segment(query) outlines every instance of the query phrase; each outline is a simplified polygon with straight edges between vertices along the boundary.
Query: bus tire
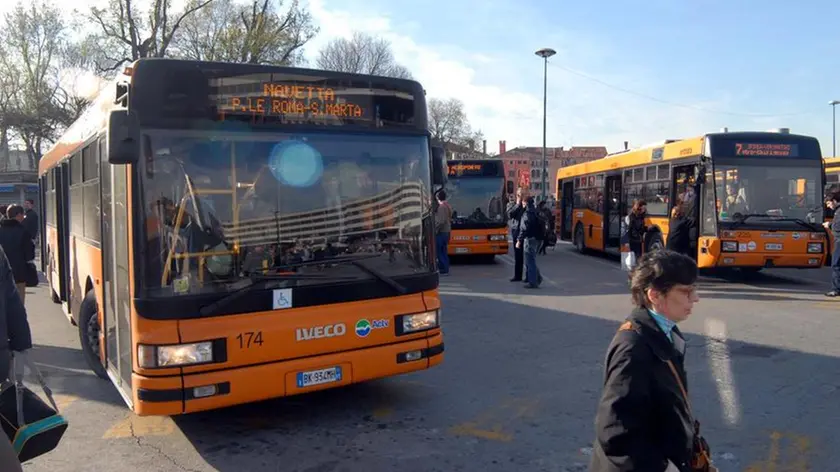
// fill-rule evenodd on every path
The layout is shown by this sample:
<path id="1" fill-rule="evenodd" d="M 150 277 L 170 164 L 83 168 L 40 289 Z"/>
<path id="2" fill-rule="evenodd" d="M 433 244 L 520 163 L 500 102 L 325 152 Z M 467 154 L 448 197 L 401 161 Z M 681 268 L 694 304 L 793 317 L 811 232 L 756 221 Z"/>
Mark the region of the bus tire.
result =
<path id="1" fill-rule="evenodd" d="M 585 237 L 583 227 L 582 225 L 578 224 L 575 229 L 574 238 L 574 244 L 578 252 L 582 254 L 586 252 Z"/>
<path id="2" fill-rule="evenodd" d="M 98 319 L 98 308 L 94 291 L 90 290 L 86 295 L 80 307 L 78 319 L 78 324 L 81 348 L 84 358 L 93 372 L 99 377 L 103 379 L 109 379 L 99 356 L 99 333 L 101 328 Z"/>

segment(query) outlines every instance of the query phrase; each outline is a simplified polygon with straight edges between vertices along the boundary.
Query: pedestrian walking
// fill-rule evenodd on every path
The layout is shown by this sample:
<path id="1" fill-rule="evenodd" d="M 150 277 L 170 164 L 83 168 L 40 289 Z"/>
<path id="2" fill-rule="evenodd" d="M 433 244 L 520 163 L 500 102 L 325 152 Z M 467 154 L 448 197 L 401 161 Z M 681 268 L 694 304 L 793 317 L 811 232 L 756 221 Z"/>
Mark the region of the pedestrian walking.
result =
<path id="1" fill-rule="evenodd" d="M 445 191 L 441 190 L 437 194 L 438 207 L 435 214 L 436 238 L 436 248 L 439 271 L 440 275 L 445 276 L 449 275 L 449 267 L 448 247 L 451 231 L 452 209 L 447 201 L 447 196 Z"/>
<path id="2" fill-rule="evenodd" d="M 24 209 L 19 205 L 10 205 L 7 210 L 7 218 L 0 222 L 0 243 L 7 256 L 14 277 L 14 281 L 18 289 L 21 301 L 25 301 L 25 289 L 28 281 L 31 277 L 30 261 L 34 261 L 35 255 L 35 249 L 32 237 L 22 224 L 24 217 Z M 34 275 L 37 279 L 37 270 Z"/>
<path id="3" fill-rule="evenodd" d="M 518 244 L 521 221 L 525 211 L 525 203 L 523 199 L 523 193 L 521 189 L 518 189 L 515 200 L 507 206 L 508 223 L 514 250 L 514 275 L 510 282 L 517 282 L 523 280 L 524 250 L 522 246 Z"/>
<path id="4" fill-rule="evenodd" d="M 25 308 L 17 288 L 11 266 L 3 248 L 0 245 L 0 380 L 9 380 L 12 352 L 22 352 L 32 348 L 31 332 Z M 0 470 L 13 472 L 22 471 L 22 467 L 9 439 L 6 434 L 0 434 Z"/>
<path id="5" fill-rule="evenodd" d="M 668 250 L 661 250 L 646 254 L 639 260 L 632 273 L 631 291 L 634 308 L 613 338 L 607 350 L 605 362 L 605 380 L 595 419 L 595 439 L 589 472 L 615 472 L 634 471 L 657 472 L 714 472 L 707 443 L 699 433 L 699 423 L 693 418 L 687 388 L 687 376 L 684 365 L 686 342 L 677 325 L 688 318 L 698 298 L 695 285 L 698 275 L 696 263 L 690 257 Z"/>
<path id="6" fill-rule="evenodd" d="M 537 252 L 539 248 L 541 237 L 544 232 L 544 227 L 538 216 L 533 197 L 529 197 L 526 202 L 525 212 L 522 217 L 516 248 L 522 248 L 524 253 L 525 265 L 525 284 L 526 288 L 538 288 L 543 280 L 537 264 Z"/>
<path id="7" fill-rule="evenodd" d="M 24 216 L 22 222 L 23 226 L 27 229 L 33 240 L 37 240 L 39 234 L 40 226 L 39 215 L 34 211 L 35 205 L 33 199 L 26 199 L 24 203 Z"/>

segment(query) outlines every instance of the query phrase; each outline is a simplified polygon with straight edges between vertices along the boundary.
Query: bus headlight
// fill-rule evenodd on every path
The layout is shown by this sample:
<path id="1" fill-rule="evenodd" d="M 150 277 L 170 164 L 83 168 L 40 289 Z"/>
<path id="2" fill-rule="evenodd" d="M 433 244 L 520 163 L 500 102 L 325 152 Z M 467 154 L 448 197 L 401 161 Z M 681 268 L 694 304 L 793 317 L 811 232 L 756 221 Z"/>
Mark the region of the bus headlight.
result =
<path id="1" fill-rule="evenodd" d="M 738 250 L 738 242 L 736 241 L 722 241 L 722 252 L 737 252 Z"/>
<path id="2" fill-rule="evenodd" d="M 440 310 L 434 310 L 425 312 L 398 316 L 397 319 L 396 329 L 398 330 L 397 335 L 407 334 L 436 328 L 440 326 Z"/>
<path id="3" fill-rule="evenodd" d="M 195 343 L 159 346 L 151 345 L 138 345 L 138 363 L 141 367 L 146 368 L 176 367 L 213 362 L 213 342 L 201 342 Z"/>
<path id="4" fill-rule="evenodd" d="M 507 239 L 507 235 L 503 234 L 497 234 L 493 235 L 490 235 L 489 238 L 490 241 L 504 241 Z"/>
<path id="5" fill-rule="evenodd" d="M 823 251 L 823 244 L 820 242 L 809 242 L 807 248 L 807 252 L 810 253 L 822 253 Z"/>

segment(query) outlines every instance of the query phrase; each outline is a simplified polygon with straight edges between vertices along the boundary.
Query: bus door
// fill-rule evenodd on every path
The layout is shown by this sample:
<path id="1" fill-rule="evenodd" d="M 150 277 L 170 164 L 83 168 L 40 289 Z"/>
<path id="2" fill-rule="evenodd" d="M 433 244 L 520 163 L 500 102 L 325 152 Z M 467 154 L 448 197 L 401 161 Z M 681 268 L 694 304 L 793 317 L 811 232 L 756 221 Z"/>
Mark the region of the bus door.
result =
<path id="1" fill-rule="evenodd" d="M 692 165 L 677 166 L 673 167 L 672 174 L 672 186 L 673 192 L 672 201 L 675 202 L 678 197 L 686 204 L 686 209 L 688 216 L 692 221 L 692 228 L 689 235 L 691 248 L 691 256 L 696 259 L 697 257 L 697 246 L 699 234 L 699 221 L 700 199 L 696 196 L 700 195 L 700 187 L 696 179 L 696 167 L 693 163 Z"/>
<path id="2" fill-rule="evenodd" d="M 67 160 L 55 169 L 56 204 L 57 250 L 56 258 L 58 266 L 59 286 L 57 292 L 61 301 L 69 303 L 70 295 L 70 280 L 69 265 L 70 261 L 69 246 L 70 239 L 69 228 L 69 185 L 70 171 L 69 160 Z"/>
<path id="3" fill-rule="evenodd" d="M 574 193 L 573 181 L 565 181 L 562 183 L 561 206 L 561 231 L 560 238 L 564 240 L 571 240 L 572 236 Z"/>
<path id="4" fill-rule="evenodd" d="M 622 211 L 623 205 L 621 200 L 622 192 L 622 181 L 621 174 L 605 176 L 605 194 L 603 199 L 604 213 L 604 249 L 613 248 L 620 248 L 621 219 L 624 212 Z"/>
<path id="5" fill-rule="evenodd" d="M 40 270 L 45 274 L 49 274 L 48 267 L 49 267 L 46 252 L 47 241 L 46 232 L 46 225 L 47 219 L 46 215 L 48 215 L 50 210 L 46 208 L 46 193 L 49 186 L 49 172 L 46 172 L 39 180 L 39 196 L 38 207 L 40 210 L 41 215 L 45 215 L 38 220 L 40 225 L 38 229 L 39 236 L 39 246 L 37 249 L 39 251 L 41 265 Z"/>

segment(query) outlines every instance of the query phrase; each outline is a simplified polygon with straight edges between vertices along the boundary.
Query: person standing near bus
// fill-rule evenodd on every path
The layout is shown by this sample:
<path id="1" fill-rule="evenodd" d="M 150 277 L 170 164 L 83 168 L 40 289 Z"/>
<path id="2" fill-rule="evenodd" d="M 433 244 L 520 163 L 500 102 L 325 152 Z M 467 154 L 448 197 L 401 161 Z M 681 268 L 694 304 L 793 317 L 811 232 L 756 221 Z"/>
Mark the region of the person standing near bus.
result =
<path id="1" fill-rule="evenodd" d="M 525 211 L 525 204 L 523 200 L 523 196 L 522 189 L 519 189 L 516 194 L 516 198 L 514 202 L 509 203 L 507 209 L 508 223 L 514 248 L 514 277 L 509 281 L 513 282 L 522 281 L 524 261 L 524 254 L 522 246 L 518 244 L 521 221 Z"/>
<path id="2" fill-rule="evenodd" d="M 832 289 L 824 295 L 831 298 L 840 296 L 840 211 L 836 211 L 840 204 L 840 192 L 835 192 L 826 199 L 826 204 L 831 210 L 835 210 L 832 222 L 824 222 L 823 226 L 830 231 L 834 239 L 834 250 L 831 255 L 832 281 Z"/>
<path id="3" fill-rule="evenodd" d="M 11 266 L 4 250 L 0 245 L 0 379 L 5 380 L 9 379 L 12 353 L 25 351 L 32 348 L 31 330 L 27 318 L 27 313 L 19 293 Z M 19 459 L 5 433 L 0 435 L 0 470 L 7 471 L 22 471 Z"/>
<path id="4" fill-rule="evenodd" d="M 35 249 L 33 237 L 22 224 L 24 217 L 24 209 L 19 205 L 10 205 L 7 210 L 7 218 L 0 222 L 0 243 L 7 256 L 20 297 L 21 301 L 25 301 L 25 292 L 29 262 L 35 259 Z"/>
<path id="5" fill-rule="evenodd" d="M 625 221 L 627 227 L 629 243 L 629 247 L 634 254 L 637 262 L 641 258 L 644 239 L 645 234 L 647 229 L 645 224 L 646 212 L 646 201 L 641 199 L 635 200 L 632 208 Z"/>
<path id="6" fill-rule="evenodd" d="M 451 231 L 452 209 L 447 201 L 447 196 L 445 191 L 441 190 L 437 194 L 438 207 L 435 214 L 436 240 L 436 247 L 439 270 L 440 275 L 446 276 L 449 275 L 449 266 L 448 247 Z"/>
<path id="7" fill-rule="evenodd" d="M 686 206 L 682 199 L 678 198 L 671 212 L 671 217 L 669 221 L 669 229 L 665 248 L 682 254 L 690 256 L 691 248 L 690 234 L 693 224 L 693 220 L 688 216 Z"/>
<path id="8" fill-rule="evenodd" d="M 537 253 L 540 243 L 539 236 L 544 233 L 544 228 L 538 216 L 533 197 L 528 197 L 524 214 L 522 217 L 516 247 L 524 251 L 525 261 L 525 283 L 526 288 L 538 288 L 543 280 L 537 264 Z"/>

